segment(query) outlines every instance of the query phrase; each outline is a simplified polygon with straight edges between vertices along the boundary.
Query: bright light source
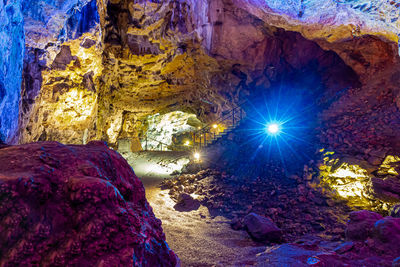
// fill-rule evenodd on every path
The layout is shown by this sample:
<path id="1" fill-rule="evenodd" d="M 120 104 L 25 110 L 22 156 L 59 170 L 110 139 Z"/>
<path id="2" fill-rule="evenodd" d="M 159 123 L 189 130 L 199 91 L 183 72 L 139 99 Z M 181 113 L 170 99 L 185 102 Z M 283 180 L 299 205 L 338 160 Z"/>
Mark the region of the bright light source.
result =
<path id="1" fill-rule="evenodd" d="M 215 129 L 219 126 L 216 124 L 214 124 L 213 127 Z"/>
<path id="2" fill-rule="evenodd" d="M 195 152 L 194 155 L 194 157 L 197 161 L 200 160 L 200 154 L 197 152 Z"/>
<path id="3" fill-rule="evenodd" d="M 185 141 L 184 145 L 187 146 L 191 145 L 190 144 L 190 141 L 186 140 L 188 141 Z"/>
<path id="4" fill-rule="evenodd" d="M 267 128 L 268 132 L 271 134 L 277 134 L 280 130 L 280 128 L 278 124 L 276 123 L 272 123 L 268 125 Z"/>

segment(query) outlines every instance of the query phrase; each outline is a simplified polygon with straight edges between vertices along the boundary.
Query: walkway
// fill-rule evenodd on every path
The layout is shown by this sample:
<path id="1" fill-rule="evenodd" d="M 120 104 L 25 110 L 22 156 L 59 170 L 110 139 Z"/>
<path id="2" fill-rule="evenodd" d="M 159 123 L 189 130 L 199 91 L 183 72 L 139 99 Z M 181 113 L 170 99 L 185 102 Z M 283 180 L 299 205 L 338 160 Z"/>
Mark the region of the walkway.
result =
<path id="1" fill-rule="evenodd" d="M 265 250 L 263 246 L 259 247 L 251 240 L 246 232 L 232 230 L 227 219 L 223 217 L 211 217 L 206 207 L 202 206 L 197 210 L 188 212 L 179 212 L 174 209 L 175 204 L 168 194 L 168 191 L 162 191 L 157 185 L 165 178 L 171 177 L 170 174 L 174 168 L 172 166 L 176 166 L 178 162 L 184 158 L 185 154 L 174 152 L 141 152 L 137 153 L 124 153 L 124 156 L 134 169 L 136 174 L 142 181 L 145 186 L 147 199 L 152 207 L 155 214 L 162 222 L 163 228 L 169 245 L 175 252 L 181 260 L 183 267 L 191 266 L 195 267 L 218 266 L 242 266 L 253 263 L 245 258 L 254 259 L 256 254 Z M 171 163 L 169 167 L 167 163 Z"/>

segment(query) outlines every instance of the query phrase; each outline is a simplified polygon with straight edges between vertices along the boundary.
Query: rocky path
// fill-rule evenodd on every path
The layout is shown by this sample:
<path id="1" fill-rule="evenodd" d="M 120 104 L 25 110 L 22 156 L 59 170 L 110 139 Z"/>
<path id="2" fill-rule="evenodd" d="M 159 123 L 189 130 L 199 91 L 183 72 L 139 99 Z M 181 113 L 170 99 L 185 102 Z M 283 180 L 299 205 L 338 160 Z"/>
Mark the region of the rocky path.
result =
<path id="1" fill-rule="evenodd" d="M 146 190 L 146 196 L 157 218 L 161 220 L 163 229 L 166 235 L 167 241 L 172 250 L 176 253 L 181 260 L 182 266 L 235 266 L 254 265 L 255 254 L 265 250 L 265 246 L 258 244 L 251 240 L 247 233 L 243 231 L 235 231 L 230 226 L 230 220 L 222 216 L 213 217 L 205 206 L 202 205 L 196 210 L 184 212 L 177 211 L 174 207 L 175 203 L 168 193 L 168 190 L 161 190 L 159 186 L 163 179 L 171 177 L 169 174 L 174 171 L 172 167 L 179 159 L 182 159 L 182 155 L 178 153 L 171 153 L 156 157 L 154 157 L 154 153 L 141 153 L 140 155 L 126 154 L 124 156 L 133 167 L 137 176 L 142 180 Z M 167 166 L 166 162 L 172 164 Z"/>
<path id="2" fill-rule="evenodd" d="M 141 179 L 145 185 L 147 198 L 157 218 L 161 219 L 163 229 L 166 234 L 167 241 L 172 250 L 178 255 L 182 262 L 182 266 L 241 266 L 254 263 L 255 254 L 265 250 L 265 246 L 259 245 L 252 241 L 246 232 L 242 231 L 235 231 L 230 228 L 230 220 L 223 217 L 219 216 L 213 218 L 206 207 L 200 206 L 197 210 L 185 212 L 176 211 L 174 207 L 175 203 L 169 196 L 168 191 L 159 189 L 155 183 L 148 176 Z"/>

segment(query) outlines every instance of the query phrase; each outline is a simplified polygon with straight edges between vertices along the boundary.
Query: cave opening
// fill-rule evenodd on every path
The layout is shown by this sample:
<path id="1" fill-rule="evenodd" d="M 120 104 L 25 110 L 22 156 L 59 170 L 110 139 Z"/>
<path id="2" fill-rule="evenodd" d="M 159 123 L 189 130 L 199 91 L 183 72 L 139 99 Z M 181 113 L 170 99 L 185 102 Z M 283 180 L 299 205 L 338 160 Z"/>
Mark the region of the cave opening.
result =
<path id="1" fill-rule="evenodd" d="M 210 152 L 220 156 L 212 165 L 225 167 L 232 173 L 246 177 L 251 180 L 261 177 L 293 183 L 289 177 L 302 174 L 306 165 L 317 160 L 319 156 L 317 152 L 325 147 L 333 149 L 320 141 L 320 130 L 324 122 L 320 115 L 325 111 L 330 108 L 331 104 L 344 95 L 350 90 L 361 86 L 359 75 L 340 58 L 335 52 L 323 50 L 317 43 L 307 40 L 299 34 L 281 29 L 274 29 L 272 35 L 268 35 L 264 41 L 265 53 L 263 61 L 264 67 L 263 73 L 251 82 L 245 82 L 251 77 L 241 70 L 241 65 L 234 65 L 232 72 L 243 81 L 238 84 L 241 106 L 246 114 L 245 118 L 235 131 L 238 136 L 236 141 L 225 145 L 221 148 L 224 152 Z M 274 135 L 268 134 L 266 127 L 271 123 L 276 123 L 281 129 L 281 133 Z"/>

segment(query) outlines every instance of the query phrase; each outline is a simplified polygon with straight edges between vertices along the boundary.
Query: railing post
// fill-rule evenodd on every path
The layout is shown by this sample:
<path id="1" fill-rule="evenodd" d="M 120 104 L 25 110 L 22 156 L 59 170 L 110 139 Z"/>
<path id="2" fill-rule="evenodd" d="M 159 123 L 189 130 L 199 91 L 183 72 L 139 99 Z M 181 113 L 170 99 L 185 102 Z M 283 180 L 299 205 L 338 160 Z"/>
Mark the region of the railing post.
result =
<path id="1" fill-rule="evenodd" d="M 233 122 L 232 126 L 235 126 L 235 109 L 233 109 L 232 112 L 232 122 Z"/>
<path id="2" fill-rule="evenodd" d="M 146 136 L 145 143 L 146 141 L 145 146 L 145 151 L 147 151 L 148 147 L 148 139 L 146 134 Z"/>
<path id="3" fill-rule="evenodd" d="M 204 145 L 205 148 L 207 144 L 207 132 L 205 132 Z"/>

